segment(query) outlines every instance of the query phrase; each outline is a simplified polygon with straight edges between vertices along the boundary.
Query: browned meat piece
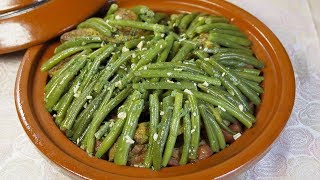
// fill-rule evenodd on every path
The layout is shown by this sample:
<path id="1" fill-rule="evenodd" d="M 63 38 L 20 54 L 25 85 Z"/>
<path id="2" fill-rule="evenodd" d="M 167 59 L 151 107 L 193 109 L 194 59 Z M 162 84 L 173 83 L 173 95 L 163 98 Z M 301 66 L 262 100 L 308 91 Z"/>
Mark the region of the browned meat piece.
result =
<path id="1" fill-rule="evenodd" d="M 180 164 L 179 165 L 179 160 L 177 158 L 171 157 L 168 163 L 168 166 L 179 166 Z"/>
<path id="2" fill-rule="evenodd" d="M 95 151 L 97 151 L 97 150 L 101 144 L 102 142 L 98 140 L 96 140 L 95 147 Z"/>
<path id="3" fill-rule="evenodd" d="M 168 163 L 168 166 L 179 166 L 179 163 L 181 155 L 181 149 L 179 148 L 174 148 L 172 155 Z"/>
<path id="4" fill-rule="evenodd" d="M 138 127 L 136 131 L 134 136 L 134 140 L 135 140 L 137 144 L 146 144 L 148 142 L 149 134 L 149 123 L 147 122 L 142 122 L 144 123 L 140 123 L 139 122 Z"/>
<path id="5" fill-rule="evenodd" d="M 128 9 L 120 8 L 115 12 L 115 17 L 116 19 L 127 20 L 133 20 L 133 21 L 137 20 L 138 16 L 132 11 Z"/>
<path id="6" fill-rule="evenodd" d="M 60 37 L 61 42 L 63 42 L 74 39 L 75 38 L 87 36 L 97 36 L 103 38 L 101 34 L 93 29 L 89 28 L 84 28 L 80 29 L 76 29 L 65 33 Z"/>
<path id="7" fill-rule="evenodd" d="M 237 133 L 241 133 L 243 130 L 243 129 L 240 123 L 236 122 L 238 123 L 234 123 L 229 126 L 229 128 L 233 131 Z M 222 129 L 223 134 L 225 139 L 228 144 L 230 144 L 234 142 L 235 141 L 232 134 L 229 133 Z"/>
<path id="8" fill-rule="evenodd" d="M 203 144 L 199 146 L 197 154 L 197 158 L 196 161 L 197 161 L 208 158 L 209 157 L 213 154 L 213 152 L 210 147 L 210 146 L 206 144 Z"/>
<path id="9" fill-rule="evenodd" d="M 133 166 L 134 165 L 139 165 L 143 163 L 144 161 L 145 156 L 147 151 L 146 145 L 142 145 L 136 144 L 138 145 L 134 145 L 132 149 L 129 153 L 128 160 L 129 165 Z"/>

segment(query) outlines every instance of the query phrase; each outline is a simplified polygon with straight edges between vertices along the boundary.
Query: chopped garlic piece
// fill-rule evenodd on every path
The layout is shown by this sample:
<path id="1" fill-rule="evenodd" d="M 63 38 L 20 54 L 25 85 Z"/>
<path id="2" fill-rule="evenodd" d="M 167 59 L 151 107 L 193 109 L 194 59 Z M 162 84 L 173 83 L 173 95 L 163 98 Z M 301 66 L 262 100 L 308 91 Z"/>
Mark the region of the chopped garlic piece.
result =
<path id="1" fill-rule="evenodd" d="M 137 46 L 138 49 L 141 50 L 143 45 L 143 41 L 140 41 L 140 42 Z"/>
<path id="2" fill-rule="evenodd" d="M 166 82 L 170 83 L 174 83 L 174 82 L 170 80 L 166 80 Z"/>
<path id="3" fill-rule="evenodd" d="M 128 48 L 124 46 L 122 49 L 122 52 L 126 52 L 130 50 Z"/>
<path id="4" fill-rule="evenodd" d="M 126 117 L 126 112 L 121 112 L 116 116 L 121 119 L 125 119 Z"/>
<path id="5" fill-rule="evenodd" d="M 88 95 L 90 96 L 86 96 L 86 100 L 87 98 L 88 100 L 93 98 L 91 97 L 93 96 Z"/>
<path id="6" fill-rule="evenodd" d="M 171 76 L 173 74 L 169 72 L 169 73 L 166 74 L 169 76 Z"/>
<path id="7" fill-rule="evenodd" d="M 243 111 L 244 109 L 243 105 L 240 104 L 238 107 L 239 107 L 240 111 Z"/>
<path id="8" fill-rule="evenodd" d="M 226 111 L 223 107 L 219 106 L 217 107 L 219 108 L 223 111 L 226 112 Z"/>
<path id="9" fill-rule="evenodd" d="M 164 111 L 161 111 L 160 114 L 162 117 L 164 115 Z"/>
<path id="10" fill-rule="evenodd" d="M 158 134 L 156 132 L 153 136 L 153 140 L 156 141 L 158 138 Z"/>
<path id="11" fill-rule="evenodd" d="M 127 144 L 134 144 L 135 141 L 129 136 L 127 135 L 126 134 L 125 139 Z"/>
<path id="12" fill-rule="evenodd" d="M 241 133 L 236 133 L 238 134 L 233 135 L 233 139 L 236 140 L 240 137 L 241 137 Z"/>
<path id="13" fill-rule="evenodd" d="M 208 87 L 209 86 L 208 82 L 205 81 L 202 85 Z"/>
<path id="14" fill-rule="evenodd" d="M 193 94 L 192 91 L 188 90 L 190 89 L 185 89 L 184 92 L 191 95 Z"/>

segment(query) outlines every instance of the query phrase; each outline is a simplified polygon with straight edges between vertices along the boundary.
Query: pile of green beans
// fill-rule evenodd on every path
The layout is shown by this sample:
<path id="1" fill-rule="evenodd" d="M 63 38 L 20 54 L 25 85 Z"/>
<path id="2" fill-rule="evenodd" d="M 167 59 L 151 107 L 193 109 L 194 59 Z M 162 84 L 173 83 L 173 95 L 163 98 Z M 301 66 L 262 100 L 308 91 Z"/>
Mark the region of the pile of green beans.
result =
<path id="1" fill-rule="evenodd" d="M 134 7 L 126 10 L 126 15 L 121 14 L 121 10 L 116 4 L 112 4 L 104 18 L 93 17 L 77 25 L 77 33 L 85 29 L 95 33 L 78 33 L 57 47 L 53 56 L 41 66 L 41 71 L 52 73 L 44 90 L 44 99 L 45 107 L 52 115 L 57 125 L 66 135 L 70 140 L 83 149 L 91 156 L 102 158 L 108 157 L 108 152 L 115 148 L 112 160 L 117 165 L 128 165 L 131 149 L 138 143 L 135 138 L 139 123 L 147 122 L 147 130 L 144 135 L 149 138 L 144 143 L 146 150 L 143 160 L 138 164 L 130 164 L 157 170 L 166 167 L 170 162 L 175 148 L 180 148 L 179 164 L 183 165 L 197 160 L 201 140 L 205 141 L 213 152 L 219 152 L 228 146 L 223 131 L 235 136 L 237 133 L 228 126 L 231 124 L 238 123 L 249 129 L 255 122 L 255 107 L 261 103 L 260 95 L 264 92 L 261 84 L 265 78 L 260 74 L 265 64 L 257 58 L 251 49 L 252 43 L 238 27 L 232 24 L 224 17 L 202 13 L 168 14 L 155 12 L 143 5 Z M 127 17 L 128 13 L 132 15 L 131 19 Z"/>

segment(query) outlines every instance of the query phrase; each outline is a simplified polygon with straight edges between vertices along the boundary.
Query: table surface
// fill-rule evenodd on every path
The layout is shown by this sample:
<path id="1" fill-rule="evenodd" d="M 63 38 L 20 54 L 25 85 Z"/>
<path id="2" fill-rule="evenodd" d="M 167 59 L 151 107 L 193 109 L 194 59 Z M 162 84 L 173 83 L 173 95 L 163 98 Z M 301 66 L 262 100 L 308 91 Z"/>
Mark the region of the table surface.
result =
<path id="1" fill-rule="evenodd" d="M 254 15 L 267 25 L 277 36 L 285 47 L 289 55 L 295 71 L 296 87 L 296 97 L 293 112 L 285 128 L 277 140 L 272 146 L 271 150 L 256 164 L 238 177 L 240 179 L 267 179 L 271 178 L 290 179 L 320 179 L 320 69 L 320 0 L 256 0 L 252 1 L 246 0 L 228 0 L 241 7 Z M 0 160 L 0 175 L 1 179 L 71 179 L 62 170 L 45 159 L 30 141 L 21 126 L 15 109 L 14 100 L 14 86 L 16 74 L 24 52 L 23 51 L 0 56 Z"/>

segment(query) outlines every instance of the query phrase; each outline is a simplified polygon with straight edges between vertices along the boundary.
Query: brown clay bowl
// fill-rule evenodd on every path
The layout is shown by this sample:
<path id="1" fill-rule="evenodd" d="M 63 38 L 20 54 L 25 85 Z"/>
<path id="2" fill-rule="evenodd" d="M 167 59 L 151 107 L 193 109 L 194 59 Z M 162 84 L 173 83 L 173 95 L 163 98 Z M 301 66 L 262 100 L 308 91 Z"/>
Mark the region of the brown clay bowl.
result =
<path id="1" fill-rule="evenodd" d="M 17 76 L 15 92 L 16 107 L 22 124 L 29 137 L 41 152 L 55 163 L 63 168 L 84 178 L 97 179 L 111 179 L 115 178 L 119 179 L 140 178 L 166 178 L 171 179 L 196 178 L 211 179 L 215 177 L 228 177 L 236 175 L 259 160 L 278 136 L 285 125 L 289 117 L 293 106 L 295 91 L 295 86 L 293 70 L 287 54 L 284 48 L 276 37 L 262 22 L 243 10 L 229 3 L 219 0 L 202 1 L 190 0 L 156 0 L 152 1 L 144 1 L 143 3 L 155 10 L 167 12 L 185 12 L 195 11 L 220 14 L 230 19 L 233 18 L 233 24 L 237 25 L 250 39 L 253 43 L 253 48 L 258 58 L 265 62 L 265 67 L 262 72 L 265 78 L 263 82 L 264 92 L 262 95 L 262 103 L 256 110 L 257 122 L 252 128 L 244 132 L 243 136 L 226 149 L 198 163 L 175 167 L 163 168 L 158 172 L 148 169 L 123 166 L 119 166 L 112 163 L 89 156 L 83 151 L 66 138 L 64 134 L 58 129 L 49 113 L 45 109 L 43 99 L 43 91 L 47 78 L 47 74 L 40 72 L 40 67 L 53 53 L 54 48 L 58 45 L 58 42 L 51 42 L 31 48 L 26 53 L 22 62 Z M 120 7 L 130 7 L 142 3 L 139 0 L 118 0 Z"/>

